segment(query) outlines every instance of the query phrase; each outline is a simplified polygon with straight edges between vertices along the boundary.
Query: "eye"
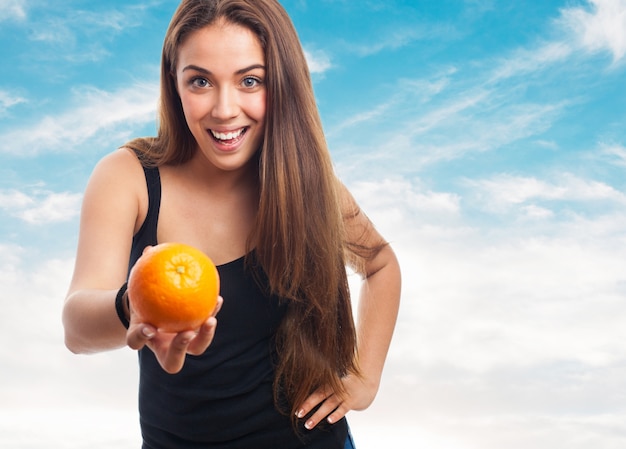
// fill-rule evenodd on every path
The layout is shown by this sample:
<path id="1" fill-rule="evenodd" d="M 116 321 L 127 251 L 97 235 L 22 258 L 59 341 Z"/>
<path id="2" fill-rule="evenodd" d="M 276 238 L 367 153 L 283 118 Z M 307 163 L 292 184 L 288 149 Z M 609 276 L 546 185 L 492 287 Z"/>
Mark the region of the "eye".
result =
<path id="1" fill-rule="evenodd" d="M 244 78 L 242 82 L 242 85 L 247 88 L 254 88 L 259 86 L 263 82 L 258 78 L 249 76 L 249 77 Z"/>
<path id="2" fill-rule="evenodd" d="M 210 84 L 208 80 L 204 78 L 200 77 L 193 77 L 189 82 L 190 85 L 197 88 L 205 88 L 210 86 Z"/>

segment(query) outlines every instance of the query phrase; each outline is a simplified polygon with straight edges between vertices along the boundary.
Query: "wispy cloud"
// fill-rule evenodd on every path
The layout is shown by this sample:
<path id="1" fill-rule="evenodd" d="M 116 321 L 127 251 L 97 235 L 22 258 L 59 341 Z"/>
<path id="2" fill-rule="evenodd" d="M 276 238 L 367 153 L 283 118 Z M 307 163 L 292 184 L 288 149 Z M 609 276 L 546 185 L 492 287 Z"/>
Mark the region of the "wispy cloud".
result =
<path id="1" fill-rule="evenodd" d="M 339 133 L 347 129 L 361 124 L 370 122 L 377 119 L 382 116 L 396 104 L 396 100 L 390 98 L 390 101 L 376 105 L 374 108 L 356 114 L 349 117 L 331 129 L 330 134 L 334 134 Z"/>
<path id="2" fill-rule="evenodd" d="M 612 52 L 614 63 L 620 61 L 626 53 L 626 0 L 589 0 L 585 8 L 580 6 L 561 9 L 561 15 L 555 21 L 560 34 L 550 40 L 544 40 L 531 47 L 518 49 L 499 63 L 493 72 L 490 82 L 498 82 L 509 78 L 522 76 L 548 69 L 566 61 L 581 50 L 588 53 L 593 53 L 604 51 Z"/>
<path id="3" fill-rule="evenodd" d="M 0 90 L 0 117 L 6 114 L 9 109 L 14 106 L 26 102 L 25 98 L 8 93 L 10 92 Z"/>
<path id="4" fill-rule="evenodd" d="M 334 139 L 339 139 L 349 130 L 348 138 L 353 139 L 352 135 L 369 137 L 359 145 L 376 149 L 371 151 L 364 151 L 366 157 L 351 161 L 355 164 L 371 164 L 374 159 L 382 166 L 386 160 L 393 165 L 393 171 L 399 172 L 423 170 L 425 166 L 447 161 L 457 160 L 471 154 L 500 150 L 521 140 L 535 137 L 539 139 L 562 115 L 569 105 L 569 100 L 551 103 L 532 102 L 519 98 L 517 87 L 497 86 L 487 89 L 480 78 L 468 81 L 448 80 L 441 82 L 419 80 L 412 83 L 402 80 L 397 83 L 393 94 L 383 102 L 366 108 L 366 112 L 360 112 L 348 118 L 333 128 L 330 134 Z M 366 129 L 375 124 L 380 130 L 376 136 L 370 136 Z M 431 86 L 433 91 L 417 89 L 418 85 Z M 400 154 L 405 162 L 399 167 L 396 162 Z"/>
<path id="5" fill-rule="evenodd" d="M 567 42 L 546 42 L 537 47 L 531 48 L 521 48 L 514 51 L 513 54 L 506 57 L 496 66 L 488 81 L 490 83 L 494 83 L 514 77 L 518 77 L 538 72 L 554 66 L 554 64 L 564 62 L 573 53 L 573 49 Z"/>
<path id="6" fill-rule="evenodd" d="M 548 213 L 546 208 L 541 208 L 536 203 L 551 203 L 560 202 L 597 204 L 599 202 L 606 202 L 619 205 L 626 205 L 626 194 L 603 182 L 582 178 L 569 173 L 558 175 L 555 180 L 549 181 L 533 177 L 504 174 L 498 175 L 488 179 L 476 180 L 466 180 L 466 185 L 470 188 L 476 205 L 482 209 L 494 212 L 509 212 L 512 207 L 518 207 L 522 206 L 523 210 L 532 215 L 544 216 Z"/>
<path id="7" fill-rule="evenodd" d="M 78 10 L 73 10 L 61 17 L 53 15 L 45 19 L 44 25 L 33 29 L 30 36 L 32 40 L 45 42 L 66 44 L 70 42 L 74 43 L 77 39 L 77 35 L 82 34 L 92 35 L 98 33 L 106 32 L 109 40 L 112 34 L 122 33 L 125 29 L 140 25 L 139 9 L 135 7 L 128 7 L 123 10 L 119 10 L 113 9 L 99 12 Z"/>
<path id="8" fill-rule="evenodd" d="M 0 0 L 0 22 L 11 20 L 22 20 L 26 18 L 26 8 L 27 0 Z"/>
<path id="9" fill-rule="evenodd" d="M 130 127 L 155 121 L 156 115 L 156 106 L 158 95 L 158 83 L 152 84 L 139 84 L 112 92 L 103 91 L 89 86 L 74 89 L 73 95 L 75 107 L 56 114 L 42 117 L 35 125 L 28 123 L 24 127 L 10 130 L 0 136 L 0 152 L 24 156 L 33 156 L 43 151 L 50 152 L 72 151 L 75 147 L 90 139 L 95 139 L 105 130 L 109 135 L 117 133 L 126 133 Z M 11 142 L 10 146 L 5 142 Z"/>
<path id="10" fill-rule="evenodd" d="M 4 210 L 6 214 L 22 220 L 27 223 L 35 225 L 43 225 L 49 223 L 72 221 L 78 216 L 80 208 L 81 194 L 66 192 L 57 193 L 44 190 L 37 190 L 27 193 L 16 190 L 0 190 L 0 210 Z"/>
<path id="11" fill-rule="evenodd" d="M 616 144 L 603 144 L 599 151 L 600 156 L 605 158 L 609 160 L 612 164 L 623 167 L 626 167 L 626 147 L 622 145 Z"/>
<path id="12" fill-rule="evenodd" d="M 329 134 L 337 134 L 361 124 L 371 123 L 380 119 L 390 112 L 395 112 L 397 107 L 401 106 L 404 103 L 411 103 L 413 107 L 425 104 L 429 102 L 435 97 L 443 92 L 451 83 L 450 77 L 457 71 L 456 68 L 448 68 L 443 74 L 435 76 L 431 79 L 408 79 L 402 78 L 397 81 L 396 92 L 388 98 L 384 102 L 347 117 L 336 125 L 330 127 Z M 414 128 L 408 132 L 416 132 Z"/>
<path id="13" fill-rule="evenodd" d="M 589 0 L 589 7 L 572 7 L 562 11 L 561 23 L 571 31 L 571 35 L 579 47 L 590 52 L 609 51 L 613 56 L 614 62 L 621 61 L 626 54 L 626 0 Z"/>
<path id="14" fill-rule="evenodd" d="M 392 179 L 377 181 L 358 181 L 351 185 L 351 192 L 361 198 L 367 198 L 367 207 L 373 210 L 385 209 L 387 217 L 397 217 L 401 216 L 405 219 L 410 219 L 410 214 L 414 214 L 413 218 L 427 214 L 430 218 L 443 215 L 450 217 L 457 217 L 461 210 L 459 194 L 445 192 L 437 192 L 424 188 L 417 179 L 410 180 L 402 178 Z M 385 219 L 385 224 L 391 220 Z"/>
<path id="15" fill-rule="evenodd" d="M 310 72 L 313 74 L 322 74 L 330 69 L 332 66 L 331 60 L 327 53 L 321 50 L 316 50 L 304 49 L 305 56 L 309 67 Z"/>
<path id="16" fill-rule="evenodd" d="M 383 33 L 380 40 L 379 38 L 375 43 L 356 45 L 351 46 L 353 51 L 360 56 L 366 56 L 378 53 L 385 50 L 392 50 L 400 48 L 418 39 L 423 36 L 423 33 L 414 28 L 395 29 L 392 33 Z"/>
<path id="17" fill-rule="evenodd" d="M 405 121 L 402 133 L 398 133 L 384 143 L 385 148 L 394 148 L 412 159 L 416 169 L 426 164 L 457 159 L 465 156 L 469 153 L 477 153 L 497 150 L 522 139 L 542 135 L 560 115 L 566 104 L 547 104 L 522 102 L 516 103 L 514 93 L 506 90 L 469 90 L 457 96 L 449 97 L 438 105 L 425 105 L 423 114 Z"/>
<path id="18" fill-rule="evenodd" d="M 414 23 L 406 26 L 402 25 L 391 28 L 387 27 L 383 27 L 375 32 L 376 39 L 363 43 L 345 43 L 344 46 L 350 52 L 362 57 L 373 55 L 385 51 L 394 51 L 409 45 L 417 41 L 426 40 L 434 40 L 438 39 L 449 40 L 454 39 L 459 36 L 459 32 L 451 25 L 443 23 L 437 24 L 431 24 L 427 23 L 419 24 Z"/>
<path id="19" fill-rule="evenodd" d="M 101 3 L 106 9 L 97 11 L 74 8 L 69 9 L 54 3 L 41 3 L 37 9 L 37 14 L 29 17 L 28 28 L 24 27 L 25 38 L 32 43 L 28 51 L 32 54 L 37 54 L 37 60 L 63 60 L 74 63 L 96 62 L 113 54 L 108 45 L 117 37 L 133 27 L 140 26 L 145 19 L 145 11 L 151 6 L 148 2 L 140 5 L 128 5 L 118 8 L 107 7 L 108 4 Z M 25 11 L 22 4 L 21 11 Z"/>
<path id="20" fill-rule="evenodd" d="M 386 154 L 404 154 L 408 160 L 406 166 L 418 170 L 424 165 L 442 161 L 458 159 L 472 153 L 498 150 L 525 139 L 534 138 L 540 146 L 544 134 L 575 105 L 586 100 L 572 96 L 572 91 L 551 88 L 548 95 L 528 95 L 529 90 L 540 92 L 552 81 L 560 76 L 567 76 L 575 58 L 586 57 L 596 51 L 611 51 L 616 61 L 622 59 L 626 50 L 626 0 L 592 0 L 588 8 L 573 7 L 562 10 L 554 28 L 545 31 L 551 38 L 539 38 L 526 46 L 512 49 L 508 53 L 492 60 L 474 61 L 469 65 L 460 62 L 448 75 L 397 82 L 394 92 L 386 99 L 346 119 L 332 130 L 334 134 L 350 129 L 352 133 L 357 127 L 382 122 L 386 112 L 393 109 L 403 119 L 392 124 L 389 133 L 380 140 L 374 138 L 376 147 L 384 150 L 373 152 L 371 158 L 380 159 Z M 388 42 L 380 42 L 380 50 L 394 47 Z M 545 211 L 538 209 L 529 209 L 529 213 L 540 215 Z M 403 38 L 394 39 L 399 45 L 407 40 Z M 406 35 L 412 38 L 417 38 L 417 31 Z M 579 72 L 578 77 L 588 76 Z"/>

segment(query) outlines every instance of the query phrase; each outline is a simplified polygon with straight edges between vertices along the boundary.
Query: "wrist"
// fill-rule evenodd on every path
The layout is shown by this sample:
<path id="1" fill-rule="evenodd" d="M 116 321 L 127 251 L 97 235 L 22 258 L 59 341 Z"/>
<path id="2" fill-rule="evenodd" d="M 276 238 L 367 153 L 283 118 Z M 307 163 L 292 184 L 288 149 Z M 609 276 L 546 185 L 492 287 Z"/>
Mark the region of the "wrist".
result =
<path id="1" fill-rule="evenodd" d="M 125 328 L 128 329 L 130 324 L 130 306 L 128 297 L 127 286 L 126 282 L 118 291 L 116 295 L 115 302 L 115 307 L 117 315 L 120 321 Z"/>

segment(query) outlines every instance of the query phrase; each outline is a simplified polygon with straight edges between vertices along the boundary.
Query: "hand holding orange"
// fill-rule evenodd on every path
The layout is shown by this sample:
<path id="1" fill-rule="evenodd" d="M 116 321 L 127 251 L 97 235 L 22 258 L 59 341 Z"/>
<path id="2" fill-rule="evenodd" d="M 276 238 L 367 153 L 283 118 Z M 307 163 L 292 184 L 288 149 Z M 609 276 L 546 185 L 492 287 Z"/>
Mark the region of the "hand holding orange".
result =
<path id="1" fill-rule="evenodd" d="M 128 296 L 131 309 L 139 321 L 152 325 L 163 331 L 176 333 L 199 328 L 209 317 L 216 306 L 219 293 L 219 274 L 212 260 L 198 249 L 188 245 L 177 243 L 164 243 L 153 247 L 145 252 L 132 269 L 128 281 Z"/>

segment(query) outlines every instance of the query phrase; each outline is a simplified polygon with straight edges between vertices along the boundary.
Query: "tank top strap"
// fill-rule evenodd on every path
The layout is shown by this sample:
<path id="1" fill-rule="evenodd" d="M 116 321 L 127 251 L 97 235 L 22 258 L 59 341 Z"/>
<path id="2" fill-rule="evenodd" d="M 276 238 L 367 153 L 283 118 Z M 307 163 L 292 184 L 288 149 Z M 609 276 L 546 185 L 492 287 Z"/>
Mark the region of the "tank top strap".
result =
<path id="1" fill-rule="evenodd" d="M 142 225 L 138 231 L 133 237 L 131 252 L 129 263 L 129 271 L 143 252 L 146 246 L 153 246 L 158 243 L 157 236 L 157 229 L 161 199 L 161 182 L 159 169 L 155 166 L 148 166 L 142 163 L 145 176 L 149 203 L 146 217 Z"/>

